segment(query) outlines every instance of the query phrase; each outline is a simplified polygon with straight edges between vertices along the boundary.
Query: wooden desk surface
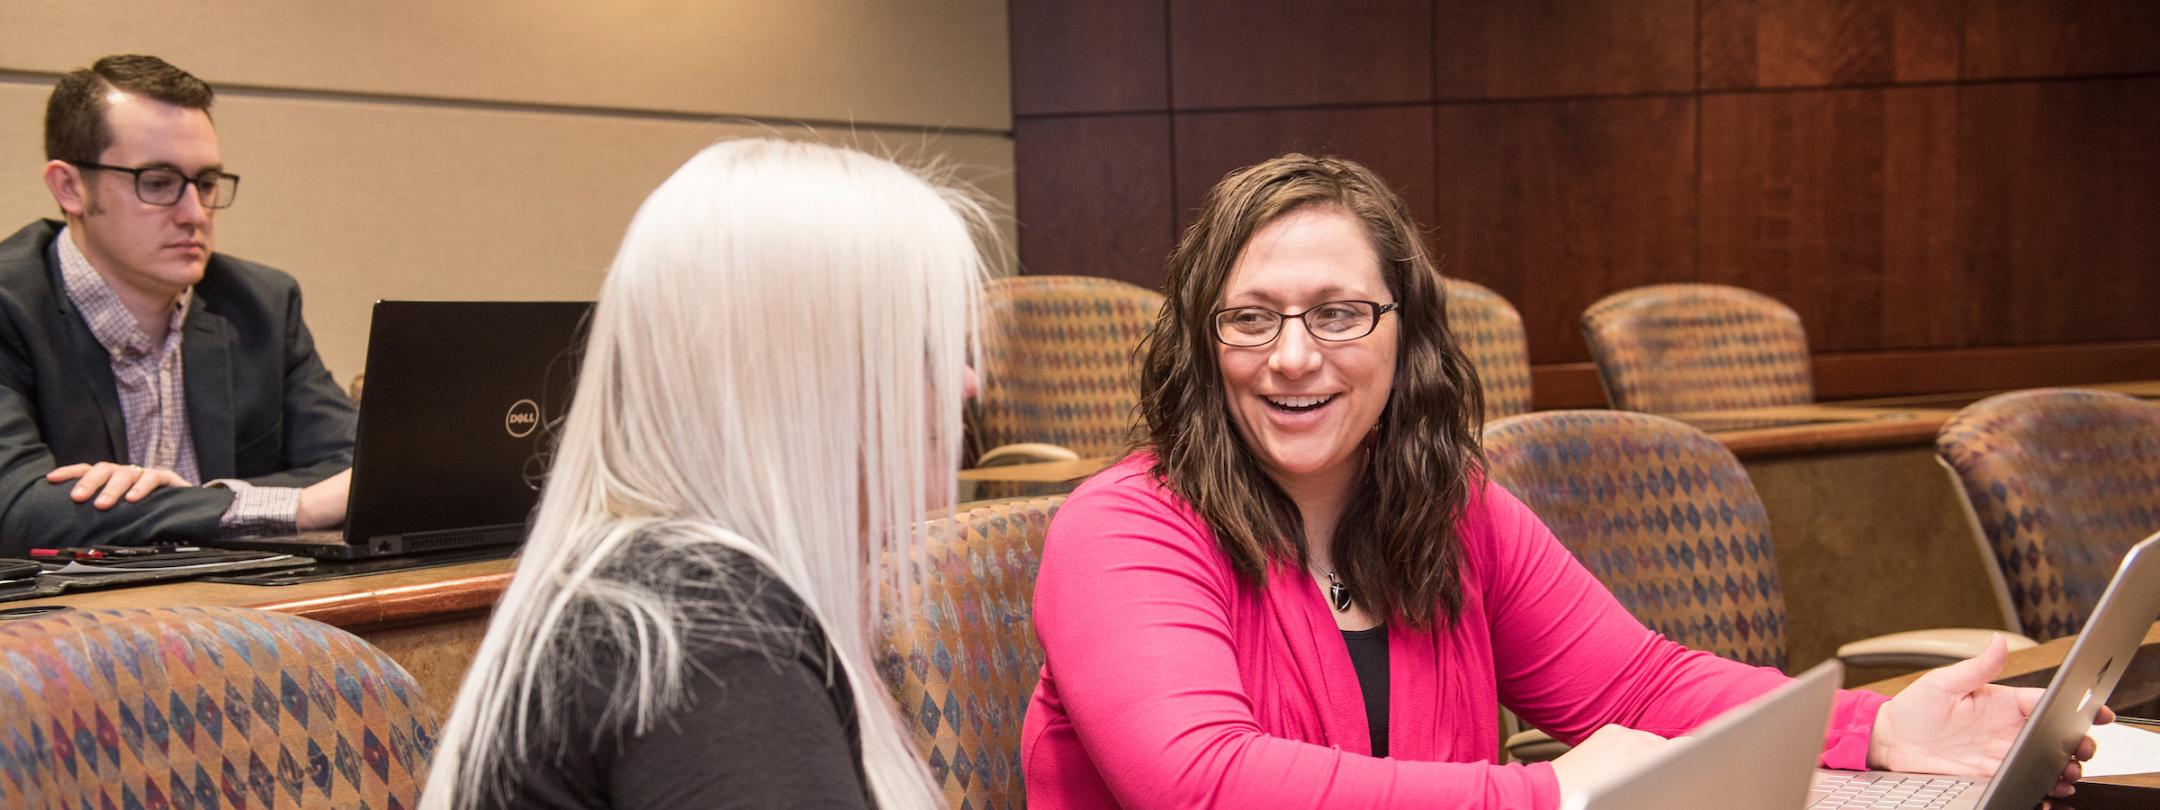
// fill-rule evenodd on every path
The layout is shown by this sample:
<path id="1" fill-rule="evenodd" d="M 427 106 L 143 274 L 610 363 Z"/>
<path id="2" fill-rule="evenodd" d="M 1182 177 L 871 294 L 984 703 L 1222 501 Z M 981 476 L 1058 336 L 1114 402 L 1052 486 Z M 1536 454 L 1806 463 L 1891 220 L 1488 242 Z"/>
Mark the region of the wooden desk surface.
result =
<path id="1" fill-rule="evenodd" d="M 501 559 L 279 586 L 269 586 L 187 581 L 159 585 L 95 590 L 42 599 L 0 603 L 0 607 L 11 608 L 51 604 L 87 608 L 140 607 L 150 605 L 247 607 L 298 615 L 355 632 L 436 619 L 453 614 L 491 610 L 508 585 L 515 560 Z"/>
<path id="2" fill-rule="evenodd" d="M 2053 640 L 2030 649 L 2015 651 L 2010 654 L 2002 674 L 2005 678 L 2028 674 L 2058 666 L 2067 655 L 2076 638 L 2072 636 Z M 1859 688 L 1887 695 L 1896 695 L 1922 674 L 1917 672 L 1865 685 Z M 2098 778 L 2092 781 L 2160 789 L 2160 773 L 2140 774 Z M 2155 623 L 2148 631 L 2143 640 L 2144 644 L 2160 643 L 2160 623 Z M 2151 730 L 2160 731 L 2150 726 L 2140 726 Z"/>

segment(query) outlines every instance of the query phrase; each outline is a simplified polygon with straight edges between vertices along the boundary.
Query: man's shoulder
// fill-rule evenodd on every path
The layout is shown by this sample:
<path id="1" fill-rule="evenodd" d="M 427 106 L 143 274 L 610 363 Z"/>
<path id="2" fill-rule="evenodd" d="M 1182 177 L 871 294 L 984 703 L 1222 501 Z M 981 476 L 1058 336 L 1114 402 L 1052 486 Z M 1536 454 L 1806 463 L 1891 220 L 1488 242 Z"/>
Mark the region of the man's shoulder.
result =
<path id="1" fill-rule="evenodd" d="M 48 286 L 47 254 L 60 229 L 60 224 L 50 220 L 36 220 L 20 229 L 0 242 L 0 289 L 15 291 L 27 289 L 24 285 L 33 283 L 39 288 Z"/>
<path id="2" fill-rule="evenodd" d="M 60 224 L 49 220 L 37 220 L 0 241 L 0 317 L 20 328 L 36 332 L 41 328 L 29 325 L 40 322 L 58 307 L 59 298 L 52 279 L 53 270 L 48 265 L 48 256 L 53 240 L 59 232 Z"/>

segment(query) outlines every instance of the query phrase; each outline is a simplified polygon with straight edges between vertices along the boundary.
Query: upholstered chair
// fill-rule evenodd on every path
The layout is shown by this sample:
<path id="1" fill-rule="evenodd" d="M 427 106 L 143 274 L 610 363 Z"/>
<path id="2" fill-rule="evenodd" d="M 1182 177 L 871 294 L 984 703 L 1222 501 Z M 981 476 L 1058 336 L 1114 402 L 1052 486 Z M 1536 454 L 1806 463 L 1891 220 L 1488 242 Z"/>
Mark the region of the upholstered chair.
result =
<path id="1" fill-rule="evenodd" d="M 411 677 L 384 653 L 355 636 L 318 622 L 282 614 L 233 608 L 70 609 L 0 620 L 0 807 L 414 807 L 437 736 L 437 719 Z"/>
<path id="2" fill-rule="evenodd" d="M 878 666 L 951 808 L 1018 808 L 1026 804 L 1019 743 L 1024 715 L 1041 670 L 1043 655 L 1032 629 L 1032 595 L 1049 522 L 1064 499 L 1062 495 L 975 503 L 929 523 L 928 541 L 917 548 L 910 565 L 914 590 L 911 615 L 886 605 L 886 631 L 878 652 Z"/>
<path id="3" fill-rule="evenodd" d="M 1531 373 L 1526 334 L 1520 314 L 1507 300 L 1489 288 L 1455 278 L 1446 278 L 1445 282 L 1446 314 L 1455 339 L 1468 356 L 1478 375 L 1484 396 L 1484 418 L 1489 421 L 1532 411 Z"/>
<path id="4" fill-rule="evenodd" d="M 2004 599 L 2027 635 L 2043 640 L 2077 634 L 2130 547 L 2160 529 L 2160 405 L 2118 394 L 2071 389 L 2044 389 L 1997 395 L 1965 407 L 1939 430 L 1937 454 L 1964 495 L 1979 539 L 2000 573 Z"/>
<path id="5" fill-rule="evenodd" d="M 1704 284 L 1661 284 L 1626 290 L 1600 299 L 1582 314 L 1582 326 L 1610 405 L 1618 409 L 1667 414 L 1806 404 L 1814 399 L 1807 343 L 1800 319 L 1789 307 L 1767 296 L 1735 287 Z"/>
<path id="6" fill-rule="evenodd" d="M 1544 411 L 1501 420 L 1486 426 L 1483 439 L 1490 477 L 1524 502 L 1591 573 L 1642 623 L 1680 644 L 1753 665 L 1784 668 L 1788 665 L 1786 608 L 1767 513 L 1743 466 L 1720 442 L 1694 427 L 1664 417 L 1621 411 Z M 1913 630 L 1845 644 L 1837 654 L 1848 666 L 1937 666 L 1976 655 L 1998 631 L 1986 629 Z M 1532 758 L 1520 752 L 1537 741 L 1526 737 L 1508 743 L 1519 758 Z M 2032 646 L 2031 640 L 2011 638 L 2013 649 Z"/>
<path id="7" fill-rule="evenodd" d="M 986 291 L 985 337 L 982 348 L 981 388 L 971 429 L 975 446 L 984 450 L 977 465 L 1104 456 L 1124 450 L 1137 430 L 1138 369 L 1135 351 L 1163 305 L 1163 294 L 1112 279 L 1077 276 L 1016 276 L 992 280 Z"/>

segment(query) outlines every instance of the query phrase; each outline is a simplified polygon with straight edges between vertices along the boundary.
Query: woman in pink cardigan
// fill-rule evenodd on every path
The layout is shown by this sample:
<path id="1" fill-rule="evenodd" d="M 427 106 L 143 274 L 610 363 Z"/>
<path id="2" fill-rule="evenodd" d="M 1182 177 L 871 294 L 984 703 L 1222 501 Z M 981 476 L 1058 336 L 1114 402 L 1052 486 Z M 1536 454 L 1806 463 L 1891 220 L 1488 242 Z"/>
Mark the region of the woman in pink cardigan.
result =
<path id="1" fill-rule="evenodd" d="M 1681 648 L 1637 623 L 1520 502 L 1482 476 L 1476 429 L 1482 402 L 1473 370 L 1446 330 L 1440 281 L 1400 200 L 1369 170 L 1346 160 L 1287 155 L 1228 176 L 1170 258 L 1167 303 L 1143 350 L 1142 406 L 1151 444 L 1074 491 L 1053 522 L 1037 583 L 1034 622 L 1047 657 L 1022 735 L 1029 803 L 1036 807 L 1558 807 L 1565 793 L 1783 682 L 1783 675 Z M 2005 655 L 1999 642 L 1981 657 L 1931 673 L 1894 700 L 1850 691 L 1839 695 L 1821 760 L 1826 767 L 1990 774 L 2038 692 L 1987 685 Z M 1576 748 L 1552 764 L 1496 765 L 1500 705 Z"/>

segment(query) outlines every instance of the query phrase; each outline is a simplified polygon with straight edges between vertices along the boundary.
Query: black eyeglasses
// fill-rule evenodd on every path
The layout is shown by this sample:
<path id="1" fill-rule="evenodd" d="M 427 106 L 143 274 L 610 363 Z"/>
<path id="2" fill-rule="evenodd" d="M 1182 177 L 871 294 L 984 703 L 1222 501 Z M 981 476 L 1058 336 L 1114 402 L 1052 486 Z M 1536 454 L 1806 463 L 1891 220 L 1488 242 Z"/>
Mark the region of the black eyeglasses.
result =
<path id="1" fill-rule="evenodd" d="M 1285 321 L 1293 319 L 1303 321 L 1309 334 L 1321 341 L 1340 342 L 1363 338 L 1374 331 L 1380 316 L 1399 308 L 1397 303 L 1381 304 L 1369 301 L 1348 300 L 1321 303 L 1297 315 L 1290 315 L 1261 307 L 1237 307 L 1218 310 L 1213 314 L 1217 341 L 1233 347 L 1255 347 L 1267 345 L 1278 337 Z"/>
<path id="2" fill-rule="evenodd" d="M 189 186 L 194 186 L 204 207 L 212 209 L 229 208 L 236 199 L 239 176 L 211 168 L 191 177 L 171 168 L 163 167 L 133 168 L 86 162 L 66 161 L 77 168 L 125 173 L 134 175 L 136 196 L 145 204 L 173 207 L 179 203 Z"/>

